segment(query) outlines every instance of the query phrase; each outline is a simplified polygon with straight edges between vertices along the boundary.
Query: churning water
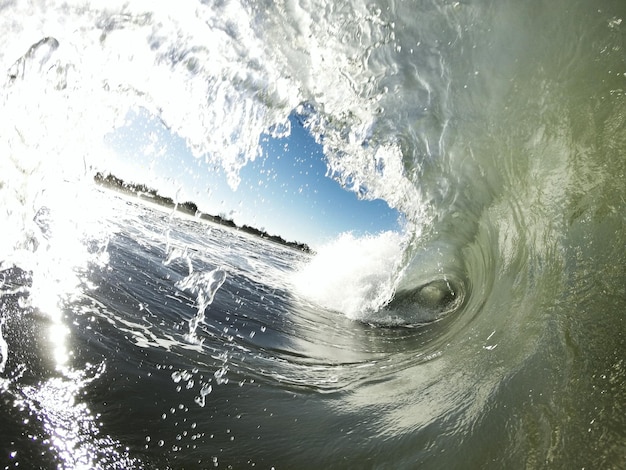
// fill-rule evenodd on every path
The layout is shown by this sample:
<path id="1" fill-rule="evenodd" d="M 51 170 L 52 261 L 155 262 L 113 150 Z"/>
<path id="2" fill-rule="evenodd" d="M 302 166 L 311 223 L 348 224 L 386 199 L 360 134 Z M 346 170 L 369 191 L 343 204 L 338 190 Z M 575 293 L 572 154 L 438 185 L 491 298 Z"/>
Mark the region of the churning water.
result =
<path id="1" fill-rule="evenodd" d="M 622 0 L 341 2 L 328 1 L 42 2 L 8 1 L 0 3 L 0 61 L 5 73 L 1 94 L 0 185 L 2 240 L 0 247 L 0 458 L 4 467 L 51 468 L 623 468 L 626 464 L 626 94 L 626 4 Z M 290 116 L 296 115 L 323 146 L 331 176 L 366 198 L 381 198 L 406 216 L 404 231 L 361 238 L 343 235 L 311 256 L 94 190 L 92 175 L 110 164 L 103 137 L 123 124 L 128 111 L 141 108 L 161 119 L 207 166 L 219 165 L 236 188 L 240 169 L 259 155 L 259 136 L 288 134 Z"/>

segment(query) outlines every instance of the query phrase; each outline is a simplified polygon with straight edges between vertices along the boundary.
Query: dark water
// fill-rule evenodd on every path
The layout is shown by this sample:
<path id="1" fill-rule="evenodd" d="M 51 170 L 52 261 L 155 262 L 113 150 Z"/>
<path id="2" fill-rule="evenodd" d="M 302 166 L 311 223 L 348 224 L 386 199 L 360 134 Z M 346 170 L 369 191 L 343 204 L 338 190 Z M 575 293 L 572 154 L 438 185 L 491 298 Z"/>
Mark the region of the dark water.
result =
<path id="1" fill-rule="evenodd" d="M 80 468 L 306 468 L 525 467 L 564 466 L 562 451 L 577 462 L 603 462 L 618 469 L 623 456 L 623 416 L 617 412 L 625 394 L 619 378 L 623 371 L 621 333 L 603 336 L 605 356 L 592 356 L 580 349 L 580 333 L 590 342 L 605 325 L 585 323 L 567 326 L 563 340 L 555 337 L 571 312 L 560 307 L 561 299 L 546 308 L 549 324 L 523 326 L 508 324 L 513 333 L 536 331 L 534 351 L 505 348 L 497 333 L 479 339 L 479 352 L 473 350 L 472 328 L 458 328 L 459 318 L 416 327 L 385 327 L 347 319 L 344 315 L 315 307 L 290 289 L 289 276 L 307 262 L 307 255 L 250 237 L 101 194 L 115 209 L 116 218 L 101 222 L 108 230 L 87 242 L 92 259 L 81 268 L 81 283 L 74 292 L 59 295 L 58 314 L 51 315 L 28 305 L 28 290 L 2 295 L 3 333 L 9 351 L 2 382 L 2 440 L 5 466 Z M 4 288 L 31 285 L 30 276 L 17 268 L 4 271 Z M 609 316 L 620 300 L 606 294 L 603 309 Z M 215 275 L 224 272 L 224 282 L 209 294 Z M 185 279 L 194 279 L 196 291 L 179 288 Z M 611 444 L 602 454 L 588 454 L 590 448 Z M 214 299 L 203 311 L 201 292 Z M 584 289 L 583 279 L 571 289 Z M 43 227 L 52 213 L 40 218 Z M 575 398 L 584 389 L 585 400 Z M 595 443 L 588 439 L 601 431 Z M 204 321 L 193 323 L 200 313 Z"/>
<path id="2" fill-rule="evenodd" d="M 90 241 L 91 255 L 107 254 L 107 263 L 87 263 L 76 292 L 63 296 L 55 319 L 34 308 L 24 306 L 28 294 L 20 292 L 2 296 L 3 330 L 9 353 L 3 383 L 3 439 L 6 464 L 34 467 L 101 468 L 204 468 L 216 466 L 278 468 L 367 465 L 376 461 L 387 462 L 384 439 L 375 446 L 369 441 L 378 434 L 370 412 L 344 402 L 358 384 L 385 382 L 385 377 L 416 362 L 415 353 L 433 332 L 429 328 L 415 329 L 382 328 L 349 320 L 339 313 L 319 309 L 291 294 L 285 277 L 307 261 L 307 255 L 264 241 L 191 220 L 180 220 L 158 210 L 115 199 L 116 220 L 102 221 L 111 231 L 104 239 Z M 215 291 L 213 301 L 201 312 L 205 318 L 191 331 L 201 298 L 176 287 L 182 280 L 192 278 L 199 290 L 212 287 L 205 274 L 225 272 L 225 282 Z M 29 275 L 20 270 L 5 270 L 5 287 L 29 284 Z M 167 231 L 168 246 L 161 241 Z"/>
<path id="3" fill-rule="evenodd" d="M 626 289 L 626 97 L 626 5 L 622 0 L 337 2 L 317 1 L 161 3 L 5 2 L 0 6 L 0 62 L 6 73 L 1 87 L 0 140 L 0 326 L 0 438 L 3 466 L 81 468 L 228 468 L 624 468 L 626 460 Z M 198 176 L 219 166 L 236 188 L 240 169 L 259 154 L 259 138 L 285 136 L 294 115 L 322 145 L 330 176 L 365 198 L 380 198 L 403 214 L 404 232 L 361 237 L 341 235 L 312 257 L 95 192 L 91 178 L 113 164 L 105 138 L 140 108 L 183 139 L 200 164 L 187 169 Z"/>

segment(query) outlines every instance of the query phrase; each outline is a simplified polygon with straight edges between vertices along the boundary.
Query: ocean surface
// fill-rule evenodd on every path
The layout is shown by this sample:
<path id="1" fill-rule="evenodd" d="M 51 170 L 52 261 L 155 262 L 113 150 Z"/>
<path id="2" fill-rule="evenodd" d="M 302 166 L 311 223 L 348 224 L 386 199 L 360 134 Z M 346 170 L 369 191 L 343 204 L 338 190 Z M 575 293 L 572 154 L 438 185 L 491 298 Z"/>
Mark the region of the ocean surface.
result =
<path id="1" fill-rule="evenodd" d="M 4 71 L 0 99 L 0 468 L 345 468 L 618 469 L 626 467 L 626 7 L 624 0 L 331 1 L 327 0 L 142 2 L 41 0 L 0 2 L 0 65 Z M 345 233 L 307 254 L 96 188 L 92 176 L 110 169 L 112 158 L 104 140 L 138 110 L 160 119 L 207 169 L 220 167 L 234 189 L 240 184 L 239 170 L 260 155 L 259 139 L 287 137 L 295 117 L 322 146 L 329 176 L 366 199 L 381 199 L 402 214 L 402 230 L 361 236 Z"/>

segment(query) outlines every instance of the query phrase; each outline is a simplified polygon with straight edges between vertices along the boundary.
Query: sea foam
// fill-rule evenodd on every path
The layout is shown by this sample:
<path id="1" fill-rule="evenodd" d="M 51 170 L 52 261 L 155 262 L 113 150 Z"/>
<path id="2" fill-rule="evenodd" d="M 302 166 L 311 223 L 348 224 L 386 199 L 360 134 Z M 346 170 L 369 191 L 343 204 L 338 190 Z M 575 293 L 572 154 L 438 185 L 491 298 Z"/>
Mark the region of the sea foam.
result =
<path id="1" fill-rule="evenodd" d="M 311 302 L 322 307 L 340 312 L 353 319 L 371 318 L 371 313 L 378 310 L 392 299 L 395 289 L 395 285 L 401 265 L 406 242 L 404 236 L 399 232 L 387 231 L 379 234 L 358 237 L 350 233 L 344 233 L 332 241 L 319 248 L 314 258 L 294 275 L 293 282 L 295 291 Z"/>

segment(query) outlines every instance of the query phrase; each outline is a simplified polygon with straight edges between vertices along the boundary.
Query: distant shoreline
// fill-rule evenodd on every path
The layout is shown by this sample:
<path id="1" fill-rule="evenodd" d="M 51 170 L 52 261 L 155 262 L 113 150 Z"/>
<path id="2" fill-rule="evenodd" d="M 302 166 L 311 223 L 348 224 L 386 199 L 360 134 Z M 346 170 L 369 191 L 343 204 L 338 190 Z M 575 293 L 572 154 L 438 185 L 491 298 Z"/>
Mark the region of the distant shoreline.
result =
<path id="1" fill-rule="evenodd" d="M 132 182 L 126 182 L 110 173 L 106 176 L 99 172 L 94 175 L 95 183 L 106 188 L 114 190 L 137 198 L 146 201 L 186 214 L 193 216 L 202 220 L 238 230 L 281 245 L 307 253 L 313 253 L 308 245 L 304 243 L 289 241 L 284 240 L 281 236 L 275 235 L 271 235 L 264 231 L 247 225 L 238 226 L 231 220 L 217 215 L 213 215 L 201 212 L 195 203 L 189 201 L 181 203 L 177 203 L 170 198 L 160 195 L 155 189 L 147 187 L 143 184 L 139 184 Z"/>

